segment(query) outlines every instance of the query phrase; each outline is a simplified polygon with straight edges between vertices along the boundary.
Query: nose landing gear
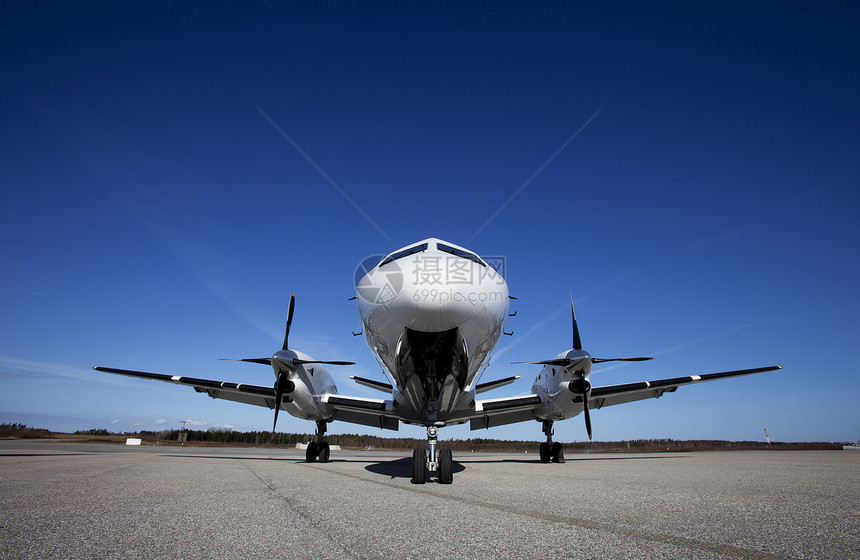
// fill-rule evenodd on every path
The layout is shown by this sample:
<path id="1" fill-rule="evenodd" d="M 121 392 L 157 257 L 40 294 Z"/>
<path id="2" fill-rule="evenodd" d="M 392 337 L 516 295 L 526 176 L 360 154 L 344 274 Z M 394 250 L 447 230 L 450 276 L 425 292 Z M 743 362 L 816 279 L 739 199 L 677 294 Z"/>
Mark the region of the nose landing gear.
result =
<path id="1" fill-rule="evenodd" d="M 428 455 L 423 448 L 416 448 L 413 452 L 413 475 L 411 481 L 414 484 L 424 484 L 426 480 L 428 471 L 432 472 L 437 471 L 437 479 L 440 484 L 451 484 L 453 480 L 453 464 L 451 448 L 437 448 L 437 439 L 438 429 L 434 426 L 427 427 L 427 433 L 429 449 Z"/>
<path id="2" fill-rule="evenodd" d="M 327 430 L 327 424 L 325 420 L 321 420 L 316 422 L 317 428 L 315 440 L 309 443 L 306 450 L 306 462 L 315 462 L 319 457 L 319 462 L 326 463 L 329 461 L 330 453 L 330 444 L 322 439 Z"/>
<path id="3" fill-rule="evenodd" d="M 543 463 L 549 463 L 550 461 L 558 463 L 565 463 L 563 448 L 560 443 L 551 441 L 554 433 L 553 426 L 553 421 L 543 420 L 543 433 L 546 434 L 547 441 L 540 444 L 539 451 L 540 461 Z"/>

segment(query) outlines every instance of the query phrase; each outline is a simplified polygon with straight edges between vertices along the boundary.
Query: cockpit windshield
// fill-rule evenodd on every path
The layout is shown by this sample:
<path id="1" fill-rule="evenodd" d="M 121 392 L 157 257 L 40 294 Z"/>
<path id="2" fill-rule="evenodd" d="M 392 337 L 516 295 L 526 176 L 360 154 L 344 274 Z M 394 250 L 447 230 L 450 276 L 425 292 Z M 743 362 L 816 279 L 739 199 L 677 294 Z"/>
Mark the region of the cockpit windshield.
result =
<path id="1" fill-rule="evenodd" d="M 482 266 L 486 267 L 487 265 L 476 254 L 441 243 L 437 243 L 437 249 L 462 258 L 470 260 Z"/>
<path id="2" fill-rule="evenodd" d="M 390 255 L 381 262 L 378 266 L 381 267 L 394 261 L 413 254 L 421 252 L 426 251 L 428 247 L 428 243 L 421 243 L 421 244 L 399 251 Z"/>

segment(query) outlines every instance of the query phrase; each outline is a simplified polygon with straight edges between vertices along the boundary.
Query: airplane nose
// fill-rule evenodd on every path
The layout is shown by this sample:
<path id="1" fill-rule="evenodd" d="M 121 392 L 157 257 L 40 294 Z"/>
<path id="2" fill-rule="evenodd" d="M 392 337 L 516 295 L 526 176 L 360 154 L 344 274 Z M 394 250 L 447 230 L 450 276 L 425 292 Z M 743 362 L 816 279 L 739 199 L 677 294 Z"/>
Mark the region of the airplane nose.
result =
<path id="1" fill-rule="evenodd" d="M 504 278 L 493 269 L 483 263 L 451 254 L 428 250 L 414 255 L 384 262 L 362 278 L 356 288 L 362 317 L 368 317 L 376 311 L 383 312 L 387 317 L 408 328 L 430 332 L 437 332 L 459 327 L 477 315 L 483 316 L 479 324 L 494 325 L 505 319 L 508 303 L 508 291 Z"/>
<path id="2" fill-rule="evenodd" d="M 404 275 L 404 282 L 401 291 L 387 306 L 388 312 L 397 320 L 410 328 L 426 331 L 440 331 L 458 327 L 479 313 L 491 316 L 503 317 L 506 312 L 508 295 L 506 283 L 492 281 L 464 283 L 434 283 L 422 281 L 422 277 L 415 275 Z"/>
<path id="3" fill-rule="evenodd" d="M 404 287 L 400 294 L 387 306 L 388 312 L 398 321 L 411 328 L 424 331 L 439 331 L 451 329 L 460 325 L 474 315 L 481 307 L 475 299 L 475 294 L 466 289 L 441 286 L 424 286 L 411 284 Z"/>

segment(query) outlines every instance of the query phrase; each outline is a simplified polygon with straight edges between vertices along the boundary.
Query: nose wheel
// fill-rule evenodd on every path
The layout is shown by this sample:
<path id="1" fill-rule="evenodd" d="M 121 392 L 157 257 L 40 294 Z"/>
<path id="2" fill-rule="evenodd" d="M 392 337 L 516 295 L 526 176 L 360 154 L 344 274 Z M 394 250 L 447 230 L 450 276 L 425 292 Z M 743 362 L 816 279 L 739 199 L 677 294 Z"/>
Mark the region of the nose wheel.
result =
<path id="1" fill-rule="evenodd" d="M 543 431 L 547 438 L 547 441 L 540 444 L 539 449 L 539 455 L 541 463 L 548 463 L 550 462 L 561 463 L 565 462 L 563 447 L 559 442 L 553 442 L 552 437 L 554 433 L 552 421 L 543 420 Z"/>
<path id="2" fill-rule="evenodd" d="M 428 471 L 433 472 L 437 472 L 437 479 L 440 484 L 451 484 L 453 480 L 453 462 L 451 448 L 437 448 L 437 439 L 438 429 L 434 426 L 429 426 L 427 430 L 429 453 L 425 452 L 424 448 L 416 448 L 413 452 L 413 475 L 411 481 L 414 484 L 425 484 Z"/>
<path id="3" fill-rule="evenodd" d="M 413 452 L 413 475 L 411 481 L 414 484 L 424 484 L 426 480 L 427 460 L 424 448 L 415 448 Z"/>
<path id="4" fill-rule="evenodd" d="M 328 463 L 330 455 L 330 447 L 329 443 L 323 440 L 324 435 L 327 429 L 327 424 L 325 420 L 317 421 L 317 429 L 314 441 L 309 443 L 306 450 L 306 462 L 314 462 L 318 459 L 322 463 Z"/>

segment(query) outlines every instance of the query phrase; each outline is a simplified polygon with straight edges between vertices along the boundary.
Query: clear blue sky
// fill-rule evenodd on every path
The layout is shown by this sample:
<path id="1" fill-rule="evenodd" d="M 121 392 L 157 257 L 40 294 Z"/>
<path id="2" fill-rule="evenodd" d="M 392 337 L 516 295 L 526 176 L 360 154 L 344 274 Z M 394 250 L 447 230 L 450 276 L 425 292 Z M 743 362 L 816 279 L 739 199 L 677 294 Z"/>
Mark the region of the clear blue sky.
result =
<path id="1" fill-rule="evenodd" d="M 271 411 L 203 397 L 189 388 L 95 373 L 90 366 L 101 365 L 262 384 L 275 382 L 270 370 L 253 364 L 218 362 L 214 358 L 268 356 L 280 346 L 289 294 L 298 294 L 292 345 L 320 359 L 354 360 L 359 366 L 333 369 L 342 394 L 380 395 L 348 381 L 348 374 L 383 379 L 364 341 L 352 301 L 354 268 L 363 259 L 433 235 L 507 261 L 507 278 L 517 313 L 484 380 L 514 375 L 524 378 L 496 396 L 529 392 L 536 369 L 508 361 L 547 359 L 570 347 L 568 293 L 574 293 L 584 346 L 595 356 L 655 355 L 651 362 L 594 369 L 594 385 L 779 364 L 784 371 L 688 387 L 660 398 L 594 412 L 595 439 L 670 437 L 761 440 L 764 426 L 778 441 L 854 440 L 860 427 L 857 341 L 860 336 L 860 216 L 860 10 L 856 3 L 448 3 L 3 3 L 0 7 L 0 234 L 0 419 L 55 429 L 161 429 L 192 419 L 202 428 L 271 429 Z M 540 439 L 537 422 L 472 433 L 481 437 Z M 581 417 L 556 425 L 557 440 L 585 440 Z M 269 121 L 275 122 L 374 223 L 375 228 Z M 313 424 L 281 414 L 280 430 L 310 433 Z M 335 422 L 331 432 L 394 434 Z M 470 437 L 466 428 L 449 428 L 442 436 Z M 422 438 L 421 428 L 403 427 L 400 433 Z"/>

